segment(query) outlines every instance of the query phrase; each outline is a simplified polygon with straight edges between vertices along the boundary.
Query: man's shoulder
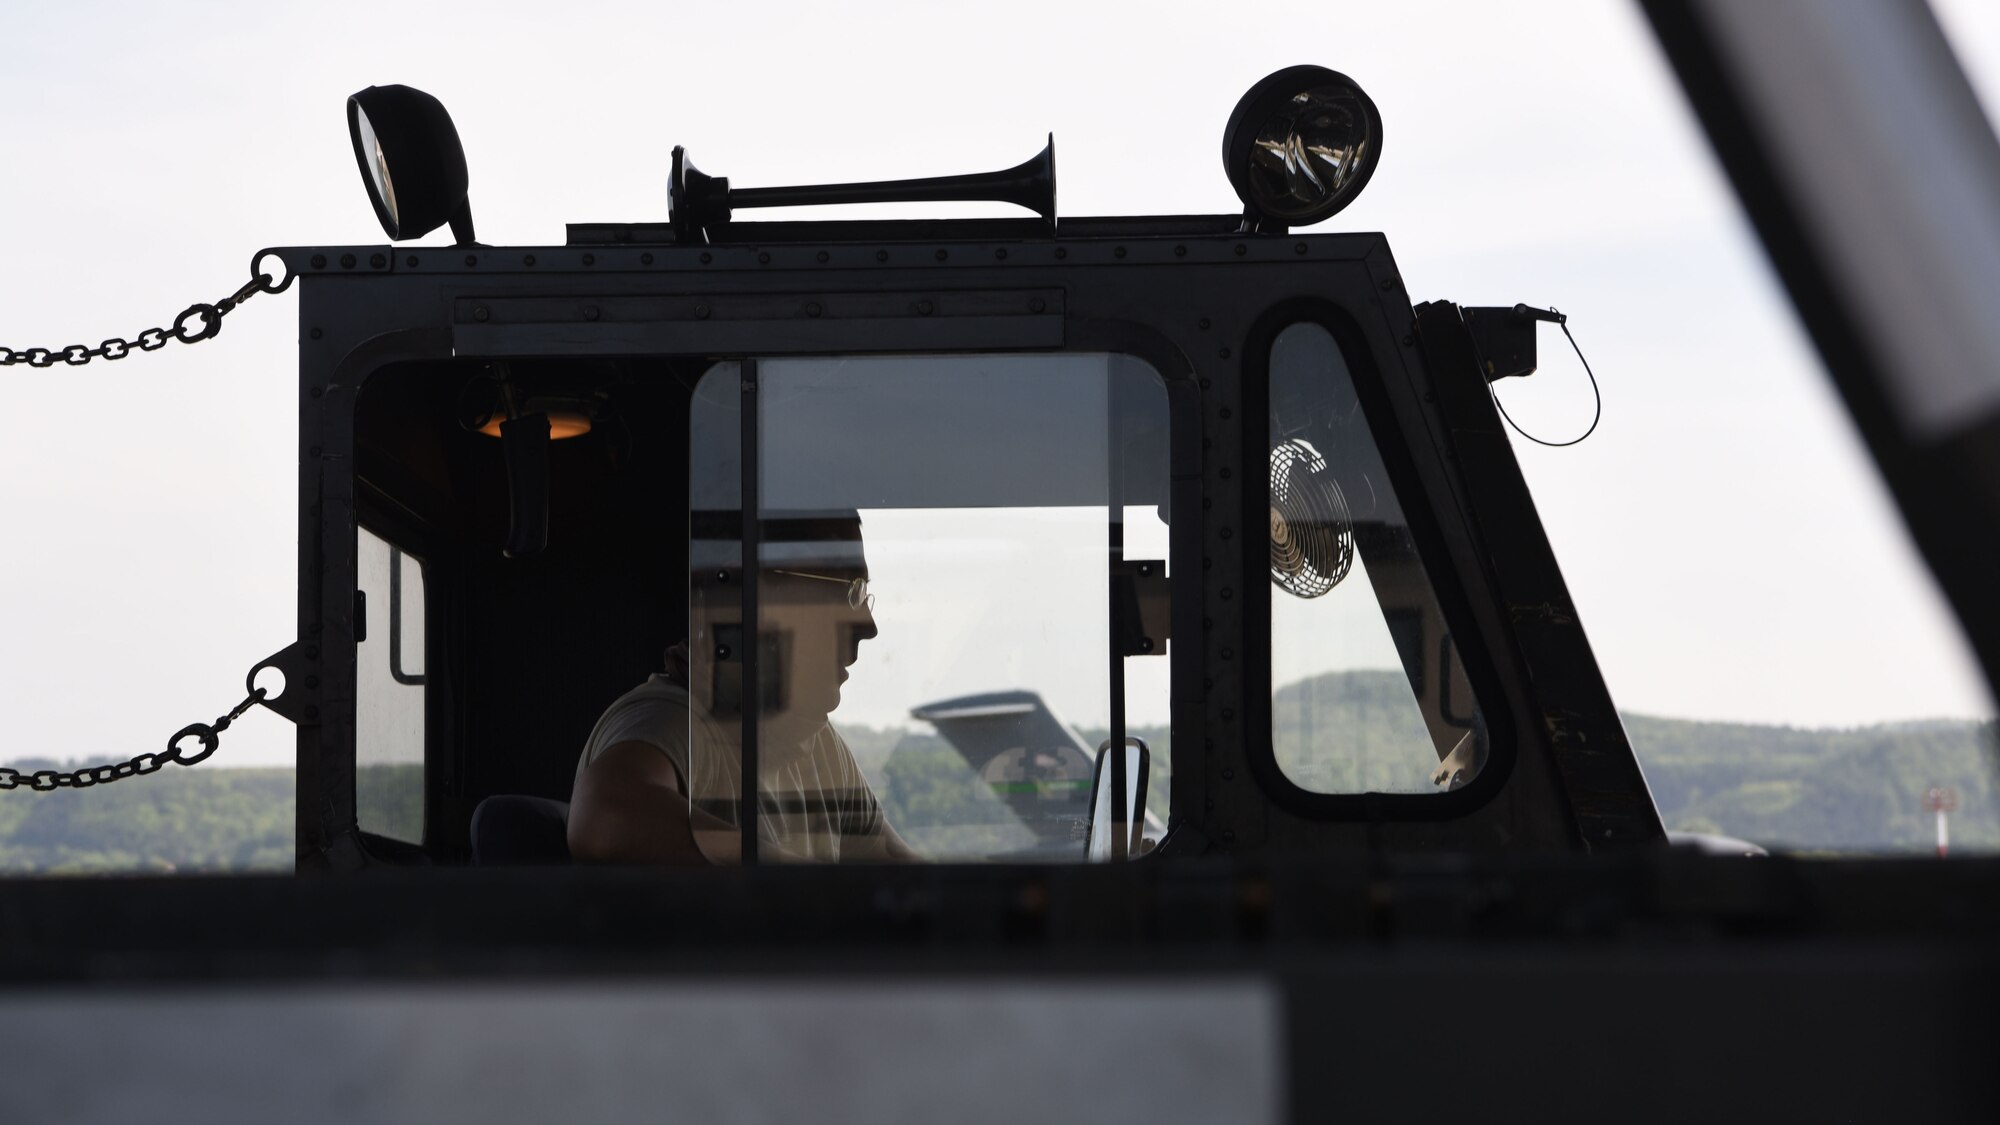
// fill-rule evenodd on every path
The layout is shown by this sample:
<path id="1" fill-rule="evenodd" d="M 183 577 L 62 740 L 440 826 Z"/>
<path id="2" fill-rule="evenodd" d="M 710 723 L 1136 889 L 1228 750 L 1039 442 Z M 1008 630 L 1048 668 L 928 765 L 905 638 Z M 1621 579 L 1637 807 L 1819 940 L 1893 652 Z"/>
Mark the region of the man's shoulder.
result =
<path id="1" fill-rule="evenodd" d="M 684 710 L 690 707 L 690 696 L 686 687 L 661 673 L 654 673 L 645 680 L 622 695 L 607 708 L 607 714 L 629 706 L 666 704 Z"/>
<path id="2" fill-rule="evenodd" d="M 858 761 L 844 738 L 833 724 L 829 722 L 821 727 L 813 736 L 812 754 L 824 767 L 830 767 L 845 780 L 846 784 L 855 785 L 865 789 L 870 788 Z"/>
<path id="3" fill-rule="evenodd" d="M 615 700 L 604 711 L 587 740 L 580 758 L 579 769 L 587 767 L 596 756 L 613 745 L 629 741 L 645 742 L 659 748 L 684 769 L 686 765 L 678 752 L 684 752 L 691 702 L 687 688 L 667 677 L 656 673 Z"/>

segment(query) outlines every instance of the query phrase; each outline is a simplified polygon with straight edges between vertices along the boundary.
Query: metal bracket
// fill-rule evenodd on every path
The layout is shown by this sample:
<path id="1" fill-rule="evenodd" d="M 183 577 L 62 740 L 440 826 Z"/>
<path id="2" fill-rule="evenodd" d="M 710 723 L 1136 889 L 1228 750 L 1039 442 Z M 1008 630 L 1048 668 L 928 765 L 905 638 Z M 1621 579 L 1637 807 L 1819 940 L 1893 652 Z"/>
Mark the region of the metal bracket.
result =
<path id="1" fill-rule="evenodd" d="M 1471 335 L 1484 377 L 1490 383 L 1504 378 L 1532 375 L 1538 367 L 1536 331 L 1538 321 L 1523 311 L 1524 305 L 1499 307 L 1463 307 L 1461 311 L 1464 322 Z"/>
<path id="2" fill-rule="evenodd" d="M 1121 560 L 1113 564 L 1113 643 L 1122 656 L 1165 655 L 1171 632 L 1171 586 L 1164 560 Z"/>
<path id="3" fill-rule="evenodd" d="M 257 674 L 266 669 L 276 669 L 284 678 L 284 687 L 274 692 L 268 692 L 260 702 L 265 707 L 298 725 L 309 725 L 318 721 L 317 707 L 308 704 L 307 680 L 316 655 L 308 656 L 308 647 L 296 642 L 252 666 L 246 676 L 246 690 L 255 691 Z"/>

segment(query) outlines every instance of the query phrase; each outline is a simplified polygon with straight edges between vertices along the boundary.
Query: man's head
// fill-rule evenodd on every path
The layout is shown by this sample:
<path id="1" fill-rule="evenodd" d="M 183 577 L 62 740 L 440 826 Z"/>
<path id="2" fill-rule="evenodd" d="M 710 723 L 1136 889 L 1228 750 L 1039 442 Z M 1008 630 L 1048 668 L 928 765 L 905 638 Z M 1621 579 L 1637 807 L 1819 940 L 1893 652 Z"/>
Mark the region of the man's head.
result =
<path id="1" fill-rule="evenodd" d="M 758 596 L 761 646 L 757 655 L 760 707 L 773 752 L 803 740 L 819 729 L 840 703 L 840 690 L 858 656 L 860 643 L 877 635 L 858 512 L 780 514 L 762 521 Z M 742 714 L 745 631 L 742 626 L 743 571 L 734 564 L 742 555 L 735 513 L 720 513 L 709 526 L 698 516 L 695 522 L 695 554 L 691 561 L 691 693 L 717 719 L 733 721 Z"/>

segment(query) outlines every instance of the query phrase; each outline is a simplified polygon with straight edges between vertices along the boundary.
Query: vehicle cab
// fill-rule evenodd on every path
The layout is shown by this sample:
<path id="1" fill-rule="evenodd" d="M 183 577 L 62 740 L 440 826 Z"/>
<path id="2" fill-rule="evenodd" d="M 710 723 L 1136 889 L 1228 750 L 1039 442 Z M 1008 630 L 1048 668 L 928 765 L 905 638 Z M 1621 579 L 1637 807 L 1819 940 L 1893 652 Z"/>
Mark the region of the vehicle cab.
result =
<path id="1" fill-rule="evenodd" d="M 357 159 L 387 233 L 400 241 L 450 222 L 460 244 L 273 249 L 300 286 L 299 640 L 260 666 L 284 673 L 270 706 L 297 723 L 300 867 L 568 861 L 562 824 L 585 744 L 613 701 L 649 681 L 677 689 L 677 770 L 692 811 L 721 820 L 703 848 L 721 864 L 795 859 L 768 824 L 799 796 L 865 789 L 915 851 L 939 863 L 1171 862 L 1203 854 L 1597 850 L 1660 844 L 1663 832 L 1503 433 L 1488 382 L 1534 370 L 1533 310 L 1413 305 L 1382 234 L 1291 232 L 1335 212 L 1367 182 L 1382 126 L 1365 93 L 1334 72 L 1303 66 L 1271 75 L 1240 102 L 1223 148 L 1245 212 L 1213 216 L 1057 218 L 1053 150 L 1002 173 L 869 185 L 736 189 L 676 153 L 668 224 L 571 223 L 565 246 L 493 247 L 474 242 L 463 159 L 443 106 L 408 87 L 369 88 L 349 102 Z M 800 202 L 999 198 L 1038 212 L 1020 220 L 749 222 L 742 211 Z M 772 785 L 822 735 L 841 743 L 860 777 Z"/>

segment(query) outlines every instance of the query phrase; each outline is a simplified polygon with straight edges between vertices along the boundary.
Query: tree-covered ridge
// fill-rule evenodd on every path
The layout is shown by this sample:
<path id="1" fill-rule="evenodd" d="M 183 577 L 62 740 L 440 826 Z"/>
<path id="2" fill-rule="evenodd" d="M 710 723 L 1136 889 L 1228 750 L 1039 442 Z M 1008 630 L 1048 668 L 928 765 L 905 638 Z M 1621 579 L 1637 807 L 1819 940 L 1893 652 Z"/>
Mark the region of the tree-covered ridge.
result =
<path id="1" fill-rule="evenodd" d="M 1403 672 L 1384 670 L 1359 670 L 1317 676 L 1278 688 L 1272 700 L 1272 727 L 1275 757 L 1284 773 L 1299 786 L 1315 793 L 1435 793 L 1430 779 L 1440 760 Z"/>
<path id="2" fill-rule="evenodd" d="M 290 869 L 293 864 L 294 771 L 289 768 L 202 768 L 176 769 L 82 789 L 41 793 L 20 789 L 0 793 L 0 871 L 66 873 L 118 871 L 171 872 Z M 48 761 L 15 762 L 17 770 L 64 768 L 62 764 Z"/>
<path id="3" fill-rule="evenodd" d="M 2000 729 L 1992 722 L 1938 720 L 1877 725 L 1851 729 L 1812 729 L 1625 715 L 1625 727 L 1668 829 L 1727 834 L 1789 851 L 1834 852 L 1924 851 L 1935 845 L 1935 819 L 1921 804 L 1932 786 L 1955 787 L 1960 802 L 1951 820 L 1953 846 L 1971 850 L 2000 848 L 2000 802 L 1996 802 L 1995 777 L 2000 768 Z M 1431 769 L 1431 748 L 1400 673 L 1361 671 L 1321 675 L 1278 689 L 1273 707 L 1275 749 L 1281 766 L 1302 786 L 1328 792 L 1428 790 L 1408 785 L 1410 774 Z"/>
<path id="4" fill-rule="evenodd" d="M 1996 772 L 2000 770 L 2000 728 L 1991 722 L 1937 720 L 1829 730 L 1726 723 L 1700 723 L 1633 715 L 1624 722 L 1654 798 L 1670 828 L 1727 834 L 1788 850 L 1844 852 L 1923 851 L 1935 846 L 1935 816 L 1922 808 L 1926 792 L 1935 785 L 1956 788 L 1959 806 L 1949 819 L 1953 847 L 1971 850 L 2000 850 L 2000 802 L 1996 802 Z"/>
<path id="5" fill-rule="evenodd" d="M 234 768 L 205 766 L 186 770 L 173 770 L 84 789 L 34 793 L 22 789 L 0 794 L 0 873 L 203 872 L 292 869 L 294 860 L 295 776 L 291 768 Z M 422 765 L 378 765 L 357 769 L 357 801 L 365 829 L 412 840 L 420 838 L 422 819 Z M 51 760 L 25 760 L 13 764 L 20 771 L 74 768 Z"/>
<path id="6" fill-rule="evenodd" d="M 1924 852 L 1934 844 L 1935 820 L 1921 805 L 1931 786 L 1953 786 L 1960 796 L 1951 824 L 1954 848 L 2000 850 L 2000 801 L 1996 801 L 1996 725 L 1990 722 L 1932 721 L 1830 730 L 1625 716 L 1626 727 L 1668 828 L 1735 835 L 1779 849 L 1809 852 Z M 293 777 L 290 769 L 235 769 L 203 765 L 76 791 L 0 791 L 0 872 L 285 870 L 293 860 Z M 1325 791 L 1412 789 L 1436 758 L 1396 673 L 1346 672 L 1317 677 L 1279 689 L 1273 713 L 1279 762 L 1300 782 Z M 894 823 L 920 848 L 942 855 L 989 855 L 1022 844 L 1024 831 L 990 790 L 934 732 L 842 727 L 844 735 Z M 421 766 L 384 766 L 359 769 L 356 792 L 370 828 L 414 835 L 421 820 Z M 1151 747 L 1153 766 L 1148 805 L 1164 819 L 1170 786 L 1171 741 L 1165 728 L 1133 728 Z M 1107 731 L 1081 730 L 1086 745 L 1099 745 Z M 44 761 L 14 763 L 19 769 L 62 768 Z"/>

